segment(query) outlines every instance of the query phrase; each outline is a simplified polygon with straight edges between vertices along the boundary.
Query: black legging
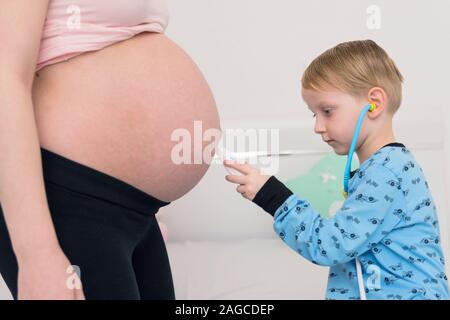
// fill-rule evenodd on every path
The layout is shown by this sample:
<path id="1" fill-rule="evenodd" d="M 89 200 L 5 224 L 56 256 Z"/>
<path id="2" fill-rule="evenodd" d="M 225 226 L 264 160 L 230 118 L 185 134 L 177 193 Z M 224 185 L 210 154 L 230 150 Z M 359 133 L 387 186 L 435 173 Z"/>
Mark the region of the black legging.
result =
<path id="1" fill-rule="evenodd" d="M 72 264 L 79 267 L 83 289 L 86 299 L 175 299 L 172 277 L 165 245 L 155 215 L 159 208 L 170 203 L 161 201 L 120 180 L 45 149 L 41 148 L 43 170 L 48 204 L 61 248 Z M 0 205 L 0 271 L 15 300 L 17 297 L 17 283 L 18 267 Z"/>

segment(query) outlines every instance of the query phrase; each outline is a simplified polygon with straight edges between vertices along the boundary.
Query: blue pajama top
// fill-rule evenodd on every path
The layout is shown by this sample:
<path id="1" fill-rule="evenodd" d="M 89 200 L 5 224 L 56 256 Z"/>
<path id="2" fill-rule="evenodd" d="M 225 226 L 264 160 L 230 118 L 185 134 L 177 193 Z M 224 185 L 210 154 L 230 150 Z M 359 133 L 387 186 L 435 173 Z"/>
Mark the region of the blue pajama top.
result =
<path id="1" fill-rule="evenodd" d="M 402 143 L 393 143 L 385 146 L 376 152 L 351 174 L 348 196 L 340 210 L 331 218 L 322 218 L 309 202 L 292 193 L 288 188 L 272 175 L 252 201 L 274 216 L 274 230 L 285 243 L 305 258 L 316 264 L 330 267 L 325 299 L 360 299 L 356 268 L 356 258 L 361 262 L 364 288 L 368 299 L 449 299 L 449 291 L 442 250 L 436 208 L 422 169 L 408 149 Z"/>

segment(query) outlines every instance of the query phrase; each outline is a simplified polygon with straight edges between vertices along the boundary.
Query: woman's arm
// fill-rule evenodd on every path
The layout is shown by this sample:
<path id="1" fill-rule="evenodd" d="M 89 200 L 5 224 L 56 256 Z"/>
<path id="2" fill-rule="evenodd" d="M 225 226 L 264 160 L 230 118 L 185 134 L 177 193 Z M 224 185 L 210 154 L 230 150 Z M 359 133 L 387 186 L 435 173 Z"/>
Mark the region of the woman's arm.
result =
<path id="1" fill-rule="evenodd" d="M 0 201 L 13 247 L 19 266 L 19 294 L 22 289 L 23 297 L 40 298 L 39 293 L 46 285 L 43 279 L 34 279 L 38 272 L 31 266 L 46 268 L 45 272 L 40 271 L 42 277 L 54 267 L 58 269 L 57 274 L 57 290 L 49 290 L 55 296 L 65 298 L 74 298 L 74 292 L 65 292 L 66 285 L 61 283 L 64 280 L 66 269 L 70 264 L 61 251 L 50 215 L 45 192 L 39 143 L 33 108 L 31 91 L 40 44 L 41 36 L 49 0 L 1 0 L 0 5 L 0 196 Z M 26 279 L 32 287 L 21 286 L 21 277 Z"/>
<path id="2" fill-rule="evenodd" d="M 57 240 L 48 209 L 43 181 L 39 144 L 32 103 L 31 92 L 32 81 L 39 48 L 41 31 L 45 17 L 48 0 L 29 1 L 23 0 L 10 0 L 1 2 L 0 21 L 0 158 L 0 200 L 16 255 L 20 259 L 40 248 L 57 247 Z"/>

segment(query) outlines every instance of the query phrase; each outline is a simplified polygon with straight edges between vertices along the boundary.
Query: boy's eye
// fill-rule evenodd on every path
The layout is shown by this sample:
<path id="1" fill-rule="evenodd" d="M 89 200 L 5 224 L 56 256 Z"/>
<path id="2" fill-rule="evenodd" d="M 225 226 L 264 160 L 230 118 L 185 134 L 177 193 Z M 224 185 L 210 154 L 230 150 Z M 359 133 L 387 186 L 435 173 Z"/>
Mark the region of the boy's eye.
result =
<path id="1" fill-rule="evenodd" d="M 324 109 L 323 112 L 325 115 L 330 116 L 332 112 L 332 109 Z"/>

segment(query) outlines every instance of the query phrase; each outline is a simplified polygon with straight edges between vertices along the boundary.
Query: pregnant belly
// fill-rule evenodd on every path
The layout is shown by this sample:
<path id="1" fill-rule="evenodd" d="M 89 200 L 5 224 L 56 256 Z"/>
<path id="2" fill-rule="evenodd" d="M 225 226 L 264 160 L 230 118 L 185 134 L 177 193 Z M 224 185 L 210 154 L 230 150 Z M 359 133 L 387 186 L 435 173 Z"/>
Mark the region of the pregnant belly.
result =
<path id="1" fill-rule="evenodd" d="M 194 135 L 210 129 L 214 132 L 219 132 L 220 126 L 215 102 L 209 87 L 196 65 L 184 51 L 163 34 L 151 33 L 142 33 L 130 39 L 94 52 L 88 52 L 62 63 L 51 65 L 40 70 L 33 83 L 33 100 L 40 143 L 42 147 L 122 180 L 161 200 L 172 201 L 182 196 L 194 187 L 207 171 L 209 165 L 206 157 L 194 163 L 194 154 L 201 154 L 206 150 L 212 150 L 212 143 L 203 139 L 194 142 Z M 171 136 L 176 132 L 191 135 L 190 145 L 183 141 L 184 145 L 190 147 L 179 152 L 180 135 Z M 183 163 L 173 155 L 183 155 Z"/>

